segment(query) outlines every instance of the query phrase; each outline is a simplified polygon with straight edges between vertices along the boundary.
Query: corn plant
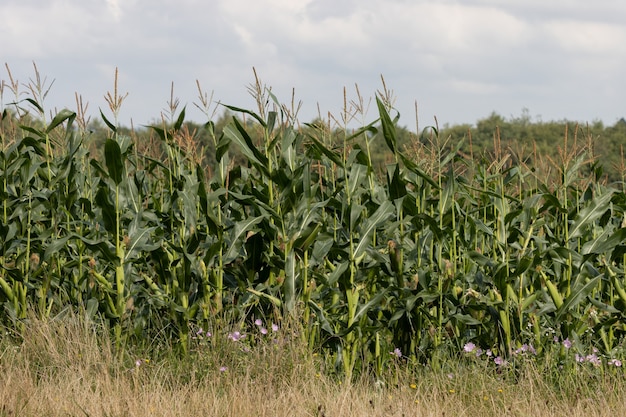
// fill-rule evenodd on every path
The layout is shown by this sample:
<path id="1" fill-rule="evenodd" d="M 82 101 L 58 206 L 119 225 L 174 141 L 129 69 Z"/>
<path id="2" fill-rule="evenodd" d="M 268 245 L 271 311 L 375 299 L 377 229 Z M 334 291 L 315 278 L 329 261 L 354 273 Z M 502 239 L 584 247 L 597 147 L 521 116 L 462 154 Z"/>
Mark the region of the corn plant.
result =
<path id="1" fill-rule="evenodd" d="M 494 132 L 495 153 L 463 154 L 463 138 L 442 138 L 437 124 L 414 134 L 422 153 L 417 157 L 399 144 L 397 125 L 400 119 L 387 88 L 376 96 L 377 117 L 353 130 L 347 126 L 353 117 L 347 101 L 337 129 L 330 119 L 299 126 L 293 107 L 284 106 L 257 78 L 250 89 L 259 106 L 255 111 L 228 105 L 232 120 L 220 133 L 211 119 L 203 126 L 213 143 L 215 167 L 208 176 L 197 154 L 197 143 L 172 92 L 168 118 L 149 128 L 154 140 L 151 152 L 132 135 L 122 134 L 117 119 L 124 97 L 116 89 L 106 97 L 113 117 L 99 113 L 109 132 L 101 152 L 95 153 L 81 111 L 62 110 L 49 116 L 44 112 L 45 83 L 36 77 L 25 99 L 11 76 L 15 102 L 2 109 L 0 163 L 2 210 L 0 217 L 0 317 L 5 324 L 18 327 L 32 307 L 44 319 L 69 306 L 110 322 L 118 348 L 161 335 L 187 355 L 191 329 L 208 326 L 217 319 L 244 325 L 264 316 L 274 321 L 303 319 L 302 336 L 310 348 L 323 351 L 338 373 L 350 378 L 364 371 L 381 374 L 390 361 L 429 362 L 435 366 L 442 355 L 455 354 L 470 342 L 503 358 L 511 357 L 520 347 L 532 343 L 540 354 L 557 337 L 596 348 L 607 354 L 624 351 L 626 286 L 626 200 L 622 188 L 602 183 L 602 165 L 594 159 L 591 145 L 570 146 L 565 135 L 561 161 L 549 161 L 558 178 L 540 175 L 509 150 L 499 148 L 499 131 Z M 381 172 L 372 163 L 372 151 L 380 142 L 386 146 L 387 164 Z M 364 115 L 364 104 L 357 89 L 356 111 Z M 205 109 L 209 100 L 200 94 Z"/>

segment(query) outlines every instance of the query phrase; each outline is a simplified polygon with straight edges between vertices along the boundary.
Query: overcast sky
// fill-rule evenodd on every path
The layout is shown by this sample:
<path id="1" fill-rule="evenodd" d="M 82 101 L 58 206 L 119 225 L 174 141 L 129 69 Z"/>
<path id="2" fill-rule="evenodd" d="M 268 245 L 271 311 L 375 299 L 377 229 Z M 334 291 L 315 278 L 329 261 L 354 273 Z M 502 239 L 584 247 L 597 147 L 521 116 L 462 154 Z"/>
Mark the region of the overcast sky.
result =
<path id="1" fill-rule="evenodd" d="M 380 74 L 395 94 L 402 125 L 415 127 L 415 101 L 419 109 L 420 129 L 437 117 L 440 124 L 473 123 L 495 111 L 505 117 L 519 117 L 525 108 L 533 119 L 550 120 L 602 121 L 610 125 L 626 115 L 626 3 L 622 0 L 470 0 L 466 1 L 428 0 L 4 0 L 0 2 L 0 59 L 8 64 L 14 77 L 25 84 L 33 74 L 32 61 L 53 86 L 45 104 L 47 108 L 75 107 L 74 92 L 81 94 L 94 114 L 101 108 L 110 115 L 103 95 L 112 87 L 115 68 L 119 67 L 120 91 L 129 93 L 120 113 L 121 123 L 145 124 L 156 120 L 166 106 L 172 81 L 181 105 L 187 105 L 189 120 L 206 121 L 193 105 L 197 100 L 196 79 L 217 100 L 240 107 L 254 108 L 254 102 L 246 89 L 254 80 L 252 67 L 282 102 L 290 102 L 292 89 L 303 103 L 299 119 L 306 122 L 314 118 L 319 110 L 338 114 L 343 102 L 343 90 L 346 86 L 349 100 L 355 98 L 355 83 L 364 97 L 369 98 L 382 88 Z M 4 106 L 14 99 L 4 88 Z M 6 68 L 0 68 L 1 80 L 8 80 Z M 370 106 L 369 121 L 376 117 L 374 105 Z"/>

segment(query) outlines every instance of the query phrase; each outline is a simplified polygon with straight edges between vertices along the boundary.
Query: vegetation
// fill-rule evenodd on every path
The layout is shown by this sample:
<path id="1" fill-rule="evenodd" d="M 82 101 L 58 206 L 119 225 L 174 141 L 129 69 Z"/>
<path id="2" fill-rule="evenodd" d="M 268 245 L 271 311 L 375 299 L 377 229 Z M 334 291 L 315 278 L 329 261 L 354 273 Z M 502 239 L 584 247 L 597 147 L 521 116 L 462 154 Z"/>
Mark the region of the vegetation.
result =
<path id="1" fill-rule="evenodd" d="M 249 416 L 268 415 L 280 417 L 295 416 L 336 417 L 347 416 L 447 416 L 478 415 L 488 417 L 509 416 L 616 416 L 623 411 L 626 388 L 622 374 L 599 375 L 592 367 L 577 373 L 560 373 L 555 369 L 542 368 L 537 361 L 526 361 L 522 372 L 494 372 L 493 363 L 472 360 L 468 355 L 464 360 L 449 360 L 446 368 L 407 367 L 397 363 L 385 370 L 382 379 L 358 378 L 352 381 L 338 379 L 324 370 L 323 356 L 312 354 L 304 340 L 293 336 L 298 327 L 283 327 L 264 336 L 255 324 L 245 337 L 236 342 L 227 337 L 232 328 L 215 329 L 211 336 L 204 335 L 190 341 L 191 355 L 183 359 L 171 351 L 152 357 L 151 352 L 129 349 L 124 358 L 117 359 L 105 327 L 83 317 L 66 312 L 50 320 L 29 319 L 26 323 L 21 343 L 17 346 L 5 338 L 0 341 L 0 416 L 154 416 L 169 417 L 185 415 Z"/>
<path id="2" fill-rule="evenodd" d="M 375 96 L 377 119 L 350 130 L 349 125 L 365 114 L 361 94 L 337 118 L 298 125 L 296 105 L 284 106 L 258 79 L 250 88 L 259 105 L 255 111 L 225 105 L 228 118 L 214 122 L 211 100 L 199 89 L 199 105 L 210 119 L 202 127 L 185 124 L 185 111 L 172 96 L 163 122 L 150 127 L 151 136 L 143 139 L 118 125 L 118 115 L 125 96 L 115 88 L 106 96 L 110 109 L 100 112 L 105 138 L 93 137 L 80 97 L 77 111 L 62 110 L 48 118 L 44 106 L 47 86 L 37 73 L 23 96 L 16 81 L 3 82 L 3 94 L 13 93 L 15 101 L 2 109 L 0 167 L 2 202 L 0 217 L 0 320 L 17 340 L 26 340 L 31 320 L 53 320 L 69 308 L 112 332 L 115 360 L 123 361 L 129 350 L 149 351 L 156 358 L 172 350 L 183 359 L 195 356 L 200 334 L 228 329 L 230 341 L 237 342 L 251 330 L 292 329 L 307 352 L 319 354 L 324 375 L 348 382 L 371 378 L 387 382 L 389 368 L 444 370 L 455 360 L 516 378 L 532 369 L 550 376 L 589 374 L 602 381 L 623 371 L 626 301 L 626 228 L 622 162 L 615 163 L 617 182 L 608 177 L 598 162 L 597 139 L 589 129 L 565 126 L 557 154 L 544 156 L 536 144 L 528 155 L 505 143 L 511 136 L 504 121 L 491 132 L 491 150 L 476 147 L 486 136 L 484 125 L 454 137 L 454 128 L 428 127 L 407 137 L 393 108 L 393 94 L 385 87 Z M 530 357 L 539 365 L 524 367 Z M 252 352 L 264 346 L 251 342 Z"/>

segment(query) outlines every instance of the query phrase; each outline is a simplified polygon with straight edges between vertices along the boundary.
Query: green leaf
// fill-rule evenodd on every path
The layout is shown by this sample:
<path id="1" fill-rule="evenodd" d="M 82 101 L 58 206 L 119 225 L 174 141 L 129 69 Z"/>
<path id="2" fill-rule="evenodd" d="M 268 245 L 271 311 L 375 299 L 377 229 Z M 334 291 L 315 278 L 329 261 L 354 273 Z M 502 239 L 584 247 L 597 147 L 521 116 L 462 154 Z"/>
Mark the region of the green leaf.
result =
<path id="1" fill-rule="evenodd" d="M 46 133 L 52 132 L 51 131 L 66 120 L 68 120 L 70 125 L 76 117 L 76 113 L 71 111 L 67 109 L 64 109 L 57 113 L 49 125 L 46 129 Z"/>
<path id="2" fill-rule="evenodd" d="M 224 129 L 224 134 L 230 138 L 233 141 L 238 144 L 242 152 L 246 157 L 251 162 L 264 174 L 268 177 L 270 175 L 268 166 L 269 166 L 267 157 L 259 151 L 253 143 L 251 138 L 239 121 L 233 116 L 233 124 L 229 124 Z M 231 128 L 234 124 L 235 129 Z"/>
<path id="3" fill-rule="evenodd" d="M 344 162 L 339 154 L 329 149 L 323 144 L 318 140 L 312 136 L 309 135 L 309 139 L 313 142 L 313 146 L 316 150 L 320 152 L 328 158 L 335 164 L 340 167 L 344 167 Z"/>
<path id="4" fill-rule="evenodd" d="M 107 139 L 105 143 L 105 160 L 108 171 L 109 177 L 113 180 L 116 185 L 118 185 L 122 182 L 123 176 L 123 167 L 122 154 L 119 145 L 115 140 L 111 139 Z"/>
<path id="5" fill-rule="evenodd" d="M 286 256 L 285 265 L 285 279 L 283 285 L 285 305 L 287 311 L 292 312 L 295 307 L 297 299 L 296 298 L 295 285 L 297 278 L 300 274 L 296 272 L 296 258 L 295 253 L 292 249 Z"/>
<path id="6" fill-rule="evenodd" d="M 225 107 L 231 110 L 238 112 L 247 114 L 251 116 L 257 120 L 263 127 L 264 128 L 266 128 L 266 124 L 264 120 L 258 115 L 252 111 L 230 105 L 222 104 Z"/>
<path id="7" fill-rule="evenodd" d="M 400 158 L 406 167 L 407 169 L 420 177 L 433 187 L 433 188 L 438 189 L 438 185 L 430 176 L 420 169 L 418 165 L 411 159 L 402 153 L 400 151 L 399 154 Z"/>
<path id="8" fill-rule="evenodd" d="M 383 103 L 377 95 L 376 100 L 381 122 L 383 132 L 383 136 L 387 145 L 394 155 L 398 154 L 397 153 L 397 134 L 395 126 L 388 113 Z"/>
<path id="9" fill-rule="evenodd" d="M 117 235 L 117 221 L 116 210 L 115 206 L 111 202 L 109 197 L 109 193 L 107 187 L 101 182 L 95 197 L 95 201 L 97 205 L 101 208 L 101 213 L 105 228 L 110 234 Z"/>
<path id="10" fill-rule="evenodd" d="M 555 319 L 556 322 L 560 322 L 564 315 L 572 311 L 579 304 L 581 300 L 589 295 L 597 286 L 603 275 L 599 275 L 584 284 L 578 286 L 574 288 L 569 296 L 564 300 L 562 305 L 557 308 Z"/>
<path id="11" fill-rule="evenodd" d="M 277 117 L 277 112 L 273 111 L 269 111 L 268 114 L 268 118 L 266 127 L 267 133 L 271 135 L 272 132 L 275 126 L 276 121 Z"/>
<path id="12" fill-rule="evenodd" d="M 353 320 L 354 322 L 358 321 L 361 316 L 365 314 L 373 307 L 380 304 L 381 300 L 386 296 L 387 290 L 386 288 L 379 292 L 369 301 L 366 304 L 362 305 L 358 308 Z"/>
<path id="13" fill-rule="evenodd" d="M 271 302 L 274 306 L 279 307 L 281 307 L 282 303 L 281 303 L 280 299 L 274 296 L 251 288 L 247 288 L 246 291 L 251 293 L 255 295 L 260 298 L 264 298 Z"/>
<path id="14" fill-rule="evenodd" d="M 254 226 L 261 222 L 266 216 L 258 216 L 256 217 L 252 217 L 236 223 L 233 231 L 229 239 L 229 246 L 223 257 L 223 263 L 226 264 L 233 262 L 240 254 L 240 250 L 245 240 L 247 233 L 252 230 Z"/>
<path id="15" fill-rule="evenodd" d="M 392 201 L 399 199 L 407 195 L 406 182 L 400 177 L 400 168 L 398 164 L 393 164 L 387 168 L 388 172 L 387 173 L 389 196 Z"/>
<path id="16" fill-rule="evenodd" d="M 181 128 L 184 122 L 185 117 L 185 113 L 186 107 L 183 107 L 183 108 L 176 121 L 174 124 L 174 130 L 177 131 Z"/>
<path id="17" fill-rule="evenodd" d="M 45 113 L 44 110 L 38 102 L 31 98 L 26 98 L 25 101 L 26 101 L 32 105 L 37 109 L 39 113 Z"/>
<path id="18" fill-rule="evenodd" d="M 117 127 L 110 122 L 106 117 L 102 111 L 103 110 L 100 110 L 100 114 L 102 119 L 112 132 L 116 133 L 117 131 Z"/>
<path id="19" fill-rule="evenodd" d="M 375 229 L 388 219 L 394 212 L 394 205 L 389 201 L 385 201 L 365 222 L 363 227 L 360 231 L 360 239 L 354 251 L 354 260 L 358 260 L 360 256 L 364 253 L 366 249 L 371 243 L 371 237 Z"/>
<path id="20" fill-rule="evenodd" d="M 587 207 L 580 211 L 573 224 L 570 230 L 569 237 L 571 240 L 582 236 L 583 231 L 586 227 L 590 227 L 593 222 L 599 218 L 608 210 L 614 191 L 609 189 L 606 193 L 593 199 Z"/>
<path id="21" fill-rule="evenodd" d="M 38 140 L 30 136 L 23 139 L 19 142 L 18 148 L 21 149 L 24 147 L 32 147 L 36 154 L 43 157 L 47 154 L 46 153 L 45 149 Z"/>
<path id="22" fill-rule="evenodd" d="M 583 246 L 581 252 L 583 255 L 592 254 L 598 254 L 612 252 L 616 247 L 626 240 L 626 228 L 620 228 L 608 237 L 606 237 L 610 232 L 607 228 L 601 235 L 594 239 L 586 242 Z"/>

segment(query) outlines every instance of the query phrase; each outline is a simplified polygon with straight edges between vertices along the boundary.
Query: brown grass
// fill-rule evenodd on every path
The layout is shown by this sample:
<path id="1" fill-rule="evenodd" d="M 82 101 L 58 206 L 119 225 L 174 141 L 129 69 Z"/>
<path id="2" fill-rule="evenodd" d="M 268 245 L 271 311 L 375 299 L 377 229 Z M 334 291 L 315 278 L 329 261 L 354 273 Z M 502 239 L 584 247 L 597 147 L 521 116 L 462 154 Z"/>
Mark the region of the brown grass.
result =
<path id="1" fill-rule="evenodd" d="M 135 358 L 129 351 L 119 359 L 112 350 L 110 341 L 97 326 L 72 316 L 46 322 L 31 320 L 26 326 L 23 340 L 17 345 L 6 333 L 1 342 L 0 361 L 0 416 L 248 416 L 503 416 L 619 416 L 626 405 L 625 385 L 621 378 L 615 377 L 590 384 L 579 378 L 571 381 L 564 390 L 556 390 L 534 367 L 530 367 L 514 382 L 497 375 L 491 375 L 478 367 L 459 366 L 454 372 L 397 369 L 390 372 L 387 384 L 366 379 L 352 383 L 342 382 L 320 371 L 322 363 L 318 357 L 306 353 L 298 341 L 269 346 L 258 346 L 246 354 L 223 345 L 198 348 L 189 359 L 180 360 L 171 355 L 134 365 Z M 228 363 L 228 371 L 219 372 L 218 363 Z"/>

